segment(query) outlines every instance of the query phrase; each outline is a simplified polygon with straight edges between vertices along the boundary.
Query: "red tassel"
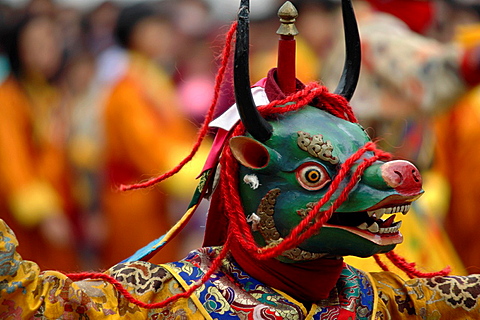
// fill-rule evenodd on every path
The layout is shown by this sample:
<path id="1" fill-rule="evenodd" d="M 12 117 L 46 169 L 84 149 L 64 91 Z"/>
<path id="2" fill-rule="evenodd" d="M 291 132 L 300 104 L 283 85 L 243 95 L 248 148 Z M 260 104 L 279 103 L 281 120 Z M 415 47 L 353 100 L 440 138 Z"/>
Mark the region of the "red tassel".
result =
<path id="1" fill-rule="evenodd" d="M 406 273 L 409 278 L 413 278 L 417 277 L 422 278 L 429 278 L 437 276 L 446 276 L 450 274 L 451 270 L 450 266 L 448 266 L 442 270 L 435 272 L 426 273 L 422 272 L 415 268 L 416 264 L 407 262 L 404 258 L 400 256 L 393 251 L 389 251 L 391 252 L 386 253 L 387 258 L 397 267 Z"/>

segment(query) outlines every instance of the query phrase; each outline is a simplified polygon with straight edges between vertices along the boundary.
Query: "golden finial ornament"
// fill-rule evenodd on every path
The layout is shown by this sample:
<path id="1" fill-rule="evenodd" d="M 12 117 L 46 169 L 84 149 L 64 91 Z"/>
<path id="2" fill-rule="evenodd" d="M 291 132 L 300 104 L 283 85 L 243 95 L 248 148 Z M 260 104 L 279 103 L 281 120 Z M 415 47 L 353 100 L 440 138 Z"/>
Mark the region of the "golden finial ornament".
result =
<path id="1" fill-rule="evenodd" d="M 278 16 L 280 19 L 281 24 L 279 28 L 276 33 L 283 36 L 295 36 L 299 34 L 299 33 L 294 23 L 298 16 L 298 12 L 294 5 L 290 1 L 286 1 L 278 10 Z"/>

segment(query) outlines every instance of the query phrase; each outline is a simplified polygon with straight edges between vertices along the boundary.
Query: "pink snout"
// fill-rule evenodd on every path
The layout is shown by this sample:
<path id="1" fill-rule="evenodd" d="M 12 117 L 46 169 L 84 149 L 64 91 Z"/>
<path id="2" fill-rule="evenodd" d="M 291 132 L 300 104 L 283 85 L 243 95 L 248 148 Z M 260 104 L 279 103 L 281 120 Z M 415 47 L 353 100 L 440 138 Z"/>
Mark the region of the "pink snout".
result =
<path id="1" fill-rule="evenodd" d="M 401 160 L 394 160 L 386 163 L 382 165 L 381 170 L 382 176 L 386 183 L 391 187 L 401 194 L 406 195 L 412 195 L 420 193 L 422 190 L 422 179 L 419 170 L 411 163 L 407 161 Z"/>

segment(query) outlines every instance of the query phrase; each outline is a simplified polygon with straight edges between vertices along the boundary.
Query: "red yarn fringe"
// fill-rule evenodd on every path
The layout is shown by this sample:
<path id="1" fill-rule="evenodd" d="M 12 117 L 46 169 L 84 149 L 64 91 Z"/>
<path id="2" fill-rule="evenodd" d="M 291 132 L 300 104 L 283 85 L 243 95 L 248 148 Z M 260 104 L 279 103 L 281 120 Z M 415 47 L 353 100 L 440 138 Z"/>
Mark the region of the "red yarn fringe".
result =
<path id="1" fill-rule="evenodd" d="M 415 268 L 416 263 L 411 263 L 407 262 L 404 258 L 400 256 L 393 251 L 388 252 L 384 255 L 398 268 L 404 272 L 410 279 L 415 278 L 429 278 L 437 276 L 445 276 L 449 275 L 451 271 L 450 265 L 439 271 L 433 272 L 422 272 Z M 380 267 L 384 271 L 390 271 L 387 265 L 381 261 L 379 254 L 373 256 L 376 262 Z"/>
<path id="2" fill-rule="evenodd" d="M 373 255 L 373 256 L 378 266 L 384 271 L 389 271 L 389 269 L 387 265 L 382 261 L 381 260 L 379 254 L 377 254 Z"/>
<path id="3" fill-rule="evenodd" d="M 390 261 L 397 267 L 406 273 L 409 278 L 413 278 L 417 277 L 422 278 L 428 278 L 438 276 L 445 276 L 450 274 L 451 270 L 450 266 L 448 266 L 442 270 L 435 272 L 430 272 L 424 273 L 415 268 L 416 264 L 407 262 L 404 258 L 400 256 L 393 251 L 391 251 L 385 254 Z"/>

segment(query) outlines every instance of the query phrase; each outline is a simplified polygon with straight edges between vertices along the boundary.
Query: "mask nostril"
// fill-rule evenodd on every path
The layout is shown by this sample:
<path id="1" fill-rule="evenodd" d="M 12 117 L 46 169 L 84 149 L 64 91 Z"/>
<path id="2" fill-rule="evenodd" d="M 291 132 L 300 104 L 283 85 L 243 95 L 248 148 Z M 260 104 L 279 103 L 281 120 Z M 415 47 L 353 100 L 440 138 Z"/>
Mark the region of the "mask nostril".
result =
<path id="1" fill-rule="evenodd" d="M 398 178 L 398 184 L 402 184 L 401 183 L 403 180 L 403 176 L 401 172 L 399 171 L 394 170 L 394 173 L 398 176 L 397 180 Z"/>
<path id="2" fill-rule="evenodd" d="M 419 170 L 412 169 L 412 174 L 413 178 L 415 181 L 416 182 L 421 182 L 420 175 L 418 171 Z"/>
<path id="3" fill-rule="evenodd" d="M 390 174 L 388 174 L 384 175 L 384 178 L 387 183 L 390 187 L 394 188 L 402 184 L 403 180 L 403 176 L 401 172 L 397 170 L 392 170 Z"/>

